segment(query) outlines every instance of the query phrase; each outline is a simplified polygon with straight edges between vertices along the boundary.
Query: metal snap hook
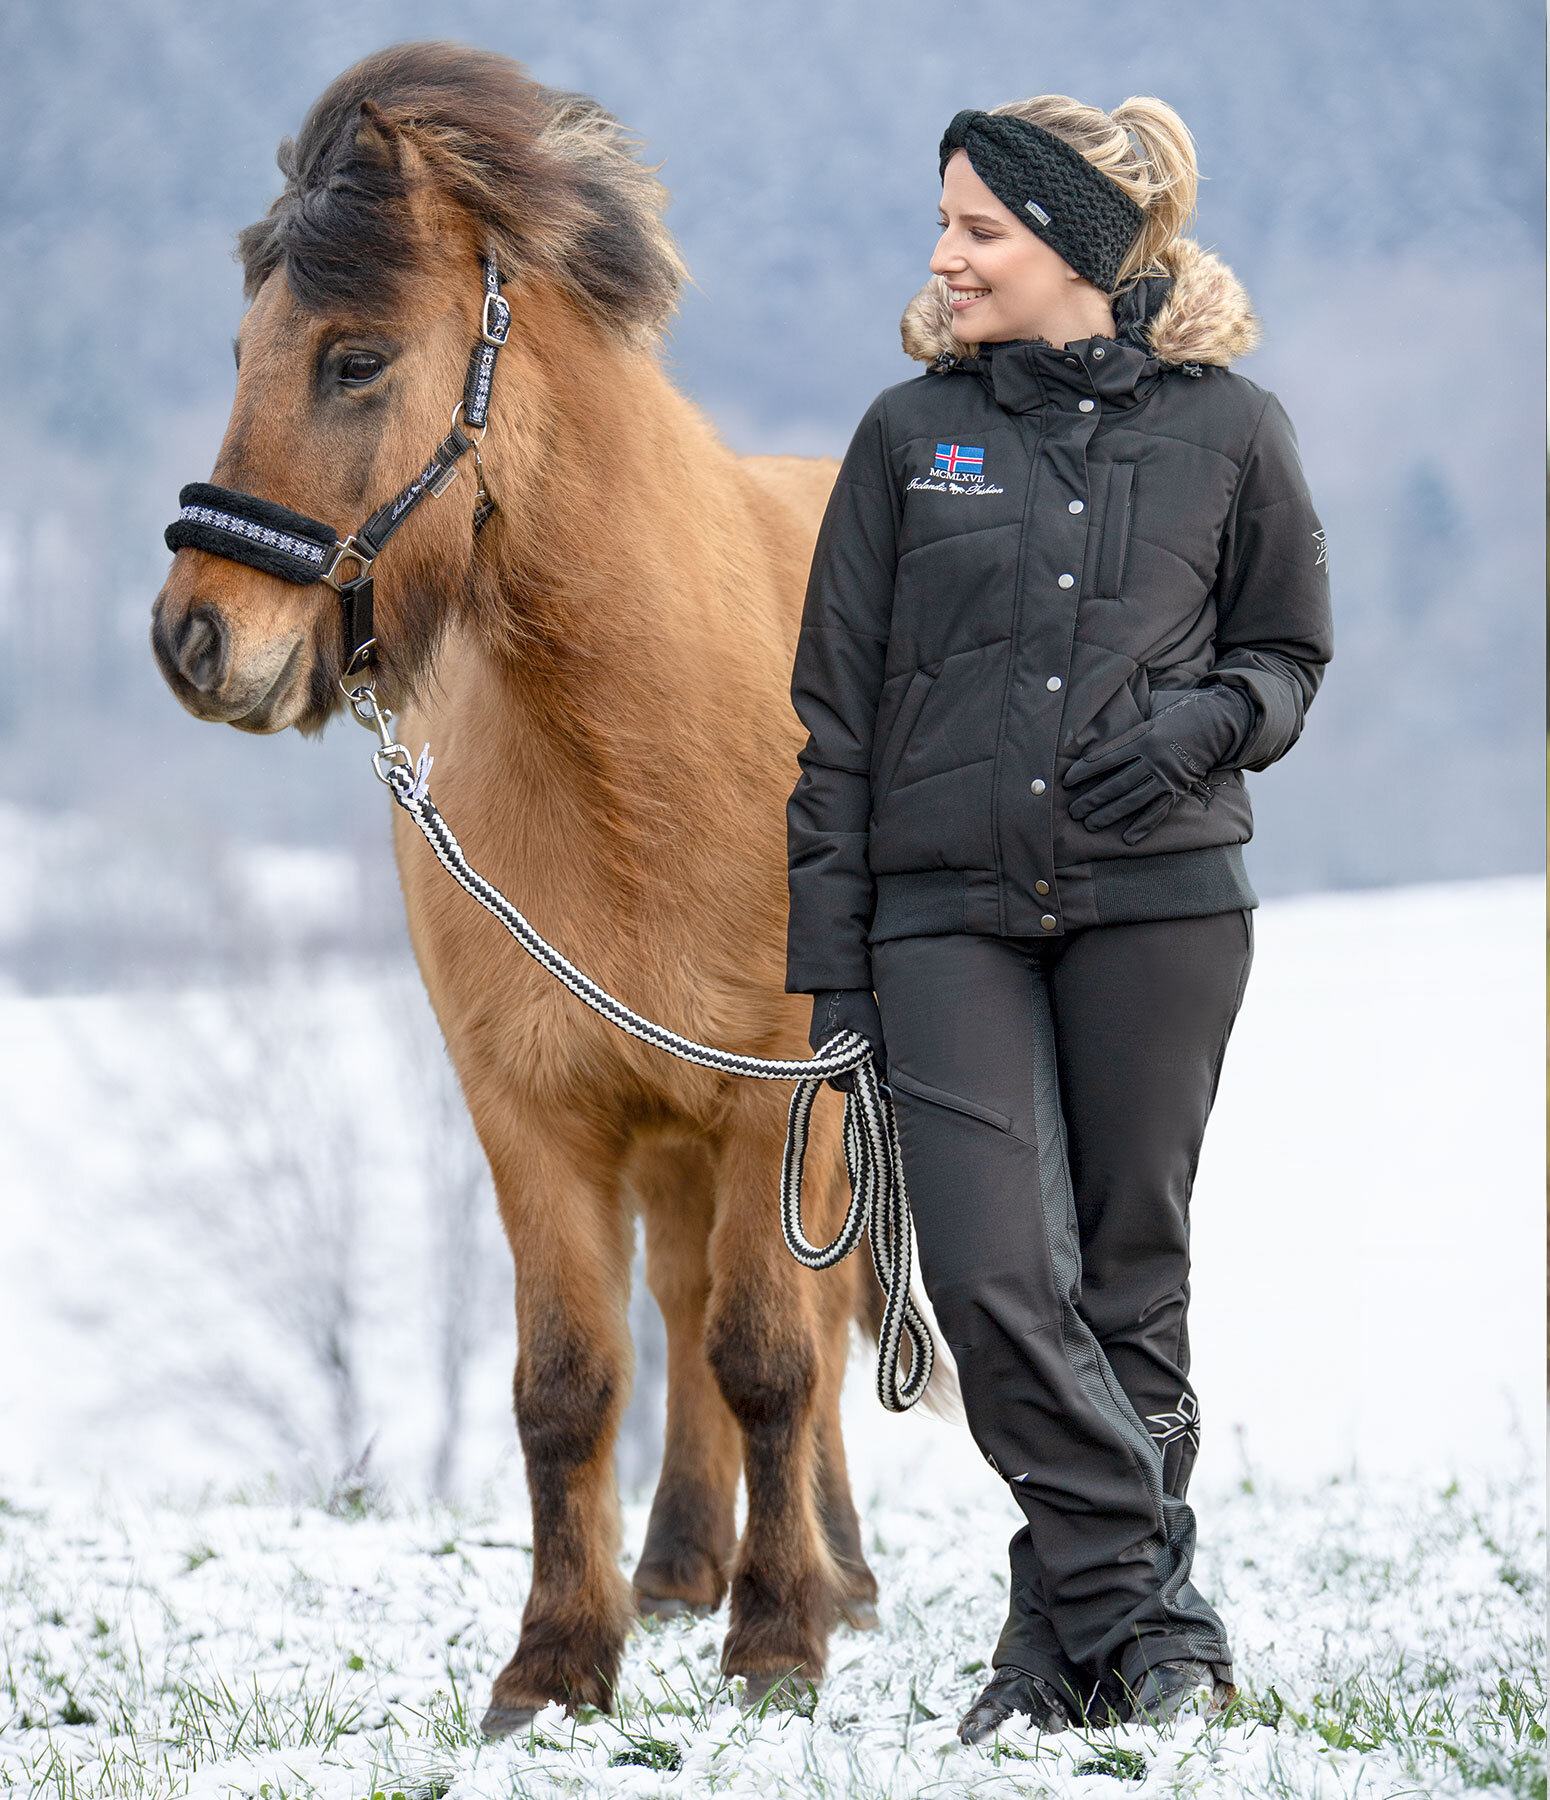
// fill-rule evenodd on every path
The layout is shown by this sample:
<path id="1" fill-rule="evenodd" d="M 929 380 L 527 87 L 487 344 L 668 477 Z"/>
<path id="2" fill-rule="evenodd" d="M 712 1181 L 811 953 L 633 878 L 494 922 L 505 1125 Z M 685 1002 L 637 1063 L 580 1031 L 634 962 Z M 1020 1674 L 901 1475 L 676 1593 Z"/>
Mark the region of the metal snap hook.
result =
<path id="1" fill-rule="evenodd" d="M 391 785 L 390 777 L 394 768 L 401 768 L 407 773 L 413 774 L 414 768 L 414 759 L 407 747 L 397 742 L 390 742 L 372 753 L 373 768 L 379 779 L 386 785 Z"/>
<path id="2" fill-rule="evenodd" d="M 339 686 L 346 699 L 355 718 L 367 729 L 376 731 L 384 748 L 394 742 L 392 731 L 393 713 L 380 707 L 373 682 L 369 681 L 352 686 L 341 680 Z"/>

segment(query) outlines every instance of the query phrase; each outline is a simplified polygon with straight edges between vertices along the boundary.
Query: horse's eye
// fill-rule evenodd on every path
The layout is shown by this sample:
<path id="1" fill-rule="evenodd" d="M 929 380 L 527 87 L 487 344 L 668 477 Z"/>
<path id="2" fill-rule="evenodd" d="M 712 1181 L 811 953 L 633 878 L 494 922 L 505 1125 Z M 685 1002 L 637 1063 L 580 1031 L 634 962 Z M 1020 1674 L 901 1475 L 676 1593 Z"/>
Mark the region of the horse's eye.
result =
<path id="1" fill-rule="evenodd" d="M 383 358 L 370 353 L 354 352 L 345 356 L 340 364 L 339 375 L 341 382 L 347 385 L 363 385 L 372 381 L 381 373 L 384 366 Z"/>

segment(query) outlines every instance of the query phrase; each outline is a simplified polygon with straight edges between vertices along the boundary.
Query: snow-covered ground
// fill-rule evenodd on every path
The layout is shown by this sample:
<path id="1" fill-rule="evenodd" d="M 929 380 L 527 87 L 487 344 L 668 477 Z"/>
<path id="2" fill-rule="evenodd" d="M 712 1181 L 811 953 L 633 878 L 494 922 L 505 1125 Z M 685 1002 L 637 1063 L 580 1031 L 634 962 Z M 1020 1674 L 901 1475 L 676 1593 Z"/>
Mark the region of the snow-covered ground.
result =
<path id="1" fill-rule="evenodd" d="M 1542 1557 L 1537 1481 L 1440 1488 L 1391 1481 L 1221 1494 L 1202 1507 L 1201 1581 L 1233 1623 L 1242 1702 L 1222 1721 L 1189 1714 L 1167 1727 L 1039 1738 L 1014 1729 L 990 1752 L 958 1746 L 953 1725 L 976 1690 L 1006 1601 L 999 1555 L 1007 1508 L 964 1494 L 948 1476 L 930 1491 L 903 1485 L 868 1509 L 867 1548 L 882 1583 L 881 1630 L 865 1637 L 841 1630 L 814 1715 L 743 1716 L 716 1678 L 722 1619 L 643 1624 L 628 1647 L 616 1716 L 567 1720 L 552 1707 L 527 1737 L 482 1746 L 476 1724 L 494 1674 L 512 1648 L 529 1570 L 527 1524 L 508 1493 L 497 1508 L 356 1518 L 262 1503 L 180 1509 L 12 1491 L 0 1527 L 0 1601 L 6 1620 L 6 1684 L 0 1702 L 0 1781 L 32 1795 L 266 1800 L 606 1796 L 759 1796 L 761 1800 L 894 1800 L 894 1796 L 1210 1796 L 1214 1800 L 1378 1800 L 1419 1795 L 1544 1796 Z M 626 1535 L 639 1543 L 645 1508 L 627 1508 Z"/>
<path id="2" fill-rule="evenodd" d="M 880 1413 L 859 1362 L 846 1404 L 853 1474 L 884 1596 L 879 1634 L 841 1635 L 815 1717 L 744 1720 L 714 1684 L 721 1620 L 644 1628 L 632 1642 L 617 1721 L 544 1719 L 533 1742 L 480 1748 L 466 1730 L 515 1638 L 530 1542 L 509 1416 L 509 1275 L 466 1160 L 457 1232 L 430 1177 L 456 1133 L 409 987 L 342 974 L 283 991 L 271 1017 L 253 995 L 0 997 L 0 1618 L 0 1776 L 24 1793 L 284 1796 L 639 1794 L 1099 1794 L 1128 1771 L 1134 1793 L 1236 1795 L 1543 1794 L 1543 1698 L 1543 883 L 1517 879 L 1278 901 L 1258 912 L 1256 960 L 1195 1191 L 1192 1333 L 1205 1436 L 1196 1476 L 1200 1583 L 1231 1623 L 1247 1698 L 1235 1719 L 1085 1741 L 1008 1739 L 999 1760 L 954 1749 L 949 1727 L 973 1691 L 1005 1601 L 1003 1546 L 1017 1515 L 957 1425 Z M 305 1502 L 341 1471 L 330 1447 L 370 1440 L 378 1486 L 353 1518 Z M 421 1501 L 432 1466 L 459 1508 Z M 626 1560 L 644 1528 L 639 1503 L 626 1509 Z"/>

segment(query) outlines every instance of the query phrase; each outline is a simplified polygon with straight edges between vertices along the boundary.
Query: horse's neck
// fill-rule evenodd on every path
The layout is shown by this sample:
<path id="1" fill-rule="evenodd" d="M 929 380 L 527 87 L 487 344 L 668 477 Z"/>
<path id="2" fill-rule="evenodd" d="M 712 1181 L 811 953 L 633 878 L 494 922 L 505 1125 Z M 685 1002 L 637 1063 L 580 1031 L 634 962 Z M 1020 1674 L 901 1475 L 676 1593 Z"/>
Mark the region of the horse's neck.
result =
<path id="1" fill-rule="evenodd" d="M 480 709 L 485 747 L 492 759 L 521 767 L 530 807 L 567 811 L 620 846 L 664 848 L 681 839 L 707 801 L 776 807 L 791 779 L 794 741 L 786 687 L 801 557 L 799 527 L 780 518 L 733 455 L 648 357 L 613 358 L 596 348 L 556 370 L 550 439 L 517 481 L 492 458 L 492 477 L 505 512 L 488 576 L 486 628 L 492 703 Z"/>

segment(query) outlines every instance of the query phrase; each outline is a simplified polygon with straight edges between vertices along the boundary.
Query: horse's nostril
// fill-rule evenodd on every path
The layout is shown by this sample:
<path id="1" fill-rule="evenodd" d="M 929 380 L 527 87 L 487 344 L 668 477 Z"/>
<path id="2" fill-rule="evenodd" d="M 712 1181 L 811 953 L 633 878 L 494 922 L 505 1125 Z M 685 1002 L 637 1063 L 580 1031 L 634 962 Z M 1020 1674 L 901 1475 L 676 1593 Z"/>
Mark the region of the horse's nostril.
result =
<path id="1" fill-rule="evenodd" d="M 207 693 L 219 686 L 226 673 L 229 649 L 228 633 L 219 613 L 210 608 L 196 608 L 187 617 L 180 632 L 176 650 L 177 667 L 192 686 L 201 693 Z"/>

